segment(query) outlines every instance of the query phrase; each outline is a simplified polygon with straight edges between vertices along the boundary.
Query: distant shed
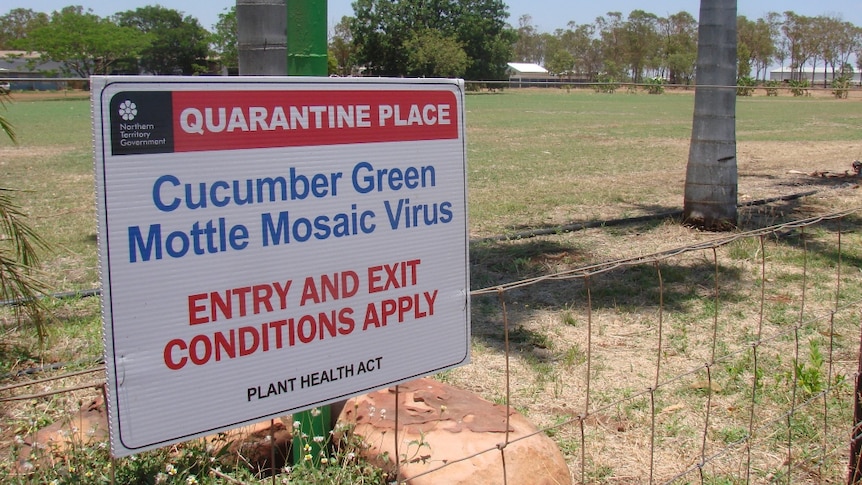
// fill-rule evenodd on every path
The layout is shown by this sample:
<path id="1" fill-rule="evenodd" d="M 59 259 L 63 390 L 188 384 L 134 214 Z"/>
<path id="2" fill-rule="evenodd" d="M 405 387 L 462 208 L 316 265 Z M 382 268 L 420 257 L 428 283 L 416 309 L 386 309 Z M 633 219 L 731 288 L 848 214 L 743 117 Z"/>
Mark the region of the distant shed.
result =
<path id="1" fill-rule="evenodd" d="M 555 77 L 549 73 L 547 69 L 535 63 L 519 63 L 511 62 L 507 63 L 509 76 L 509 80 L 515 82 L 550 82 L 557 81 Z"/>
<path id="2" fill-rule="evenodd" d="M 770 71 L 770 80 L 787 82 L 795 77 L 812 82 L 815 86 L 820 85 L 827 84 L 833 80 L 833 73 L 830 71 L 825 72 L 821 69 L 814 71 L 810 69 L 802 70 L 792 70 L 788 68 L 783 68 Z M 857 85 L 862 85 L 862 73 L 858 72 L 853 72 L 851 75 L 850 83 Z M 835 73 L 835 78 L 839 75 Z"/>

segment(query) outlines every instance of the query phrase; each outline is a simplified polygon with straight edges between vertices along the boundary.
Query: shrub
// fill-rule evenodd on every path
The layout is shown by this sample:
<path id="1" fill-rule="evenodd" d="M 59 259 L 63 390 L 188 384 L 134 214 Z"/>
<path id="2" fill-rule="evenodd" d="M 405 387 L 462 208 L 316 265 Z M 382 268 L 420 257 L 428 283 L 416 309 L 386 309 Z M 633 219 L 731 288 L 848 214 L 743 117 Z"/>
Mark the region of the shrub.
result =
<path id="1" fill-rule="evenodd" d="M 834 79 L 831 84 L 833 96 L 837 99 L 847 99 L 848 97 L 850 85 L 850 77 L 845 75 Z"/>
<path id="2" fill-rule="evenodd" d="M 595 92 L 600 93 L 614 93 L 620 86 L 619 82 L 614 79 L 606 74 L 600 74 L 597 79 L 597 84 L 593 85 Z"/>
<path id="3" fill-rule="evenodd" d="M 778 97 L 778 89 L 780 82 L 776 80 L 770 80 L 764 82 L 764 86 L 766 90 L 766 96 L 773 96 Z"/>
<path id="4" fill-rule="evenodd" d="M 647 90 L 648 94 L 663 94 L 665 90 L 664 87 L 664 80 L 660 77 L 656 76 L 646 80 Z"/>
<path id="5" fill-rule="evenodd" d="M 790 80 L 791 93 L 796 97 L 801 96 L 809 96 L 810 94 L 808 90 L 810 86 L 810 82 L 806 79 L 802 80 L 796 81 Z"/>
<path id="6" fill-rule="evenodd" d="M 744 77 L 740 77 L 737 81 L 737 96 L 752 96 L 757 85 L 757 81 L 750 77 L 746 76 Z"/>

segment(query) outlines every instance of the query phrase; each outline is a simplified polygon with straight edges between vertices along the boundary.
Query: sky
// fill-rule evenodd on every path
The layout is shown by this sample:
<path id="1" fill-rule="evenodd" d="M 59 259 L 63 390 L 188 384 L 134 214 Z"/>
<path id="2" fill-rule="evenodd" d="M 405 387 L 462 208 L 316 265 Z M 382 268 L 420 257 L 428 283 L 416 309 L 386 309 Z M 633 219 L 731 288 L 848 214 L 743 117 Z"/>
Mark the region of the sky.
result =
<path id="1" fill-rule="evenodd" d="M 509 23 L 516 27 L 521 16 L 527 14 L 532 17 L 532 23 L 539 31 L 552 33 L 556 28 L 564 29 L 571 20 L 580 25 L 590 23 L 609 12 L 622 12 L 624 19 L 633 10 L 638 9 L 664 17 L 686 10 L 697 19 L 699 8 L 699 0 L 665 0 L 661 2 L 647 2 L 643 0 L 605 0 L 597 2 L 588 2 L 569 0 L 504 0 L 509 7 Z M 155 0 L 6 0 L 0 10 L 0 16 L 14 8 L 25 8 L 48 13 L 70 5 L 80 5 L 100 16 L 108 16 L 120 11 L 132 10 L 147 5 L 159 4 L 196 17 L 204 28 L 211 29 L 218 20 L 219 13 L 236 4 L 236 0 L 186 0 L 182 2 L 170 2 Z M 824 0 L 820 1 L 800 0 L 738 0 L 738 13 L 752 19 L 757 19 L 772 11 L 777 12 L 792 11 L 800 15 L 811 16 L 827 15 L 837 17 L 862 27 L 862 0 Z M 338 22 L 342 16 L 353 16 L 352 0 L 329 0 L 327 16 L 330 28 Z"/>

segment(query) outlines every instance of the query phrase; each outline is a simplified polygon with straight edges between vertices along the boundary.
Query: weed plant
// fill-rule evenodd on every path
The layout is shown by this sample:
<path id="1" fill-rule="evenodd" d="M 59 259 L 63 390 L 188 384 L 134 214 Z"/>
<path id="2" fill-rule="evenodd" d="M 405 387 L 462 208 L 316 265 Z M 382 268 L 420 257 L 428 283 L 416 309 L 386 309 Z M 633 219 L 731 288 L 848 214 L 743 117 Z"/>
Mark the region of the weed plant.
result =
<path id="1" fill-rule="evenodd" d="M 349 427 L 341 425 L 325 436 L 310 436 L 304 433 L 300 421 L 293 424 L 294 446 L 299 446 L 298 461 L 275 471 L 268 468 L 260 470 L 243 455 L 241 446 L 227 434 L 221 434 L 213 439 L 200 439 L 119 459 L 111 459 L 106 441 L 91 439 L 92 432 L 82 434 L 73 427 L 70 432 L 62 433 L 65 441 L 55 446 L 28 446 L 22 436 L 15 436 L 10 452 L 15 457 L 25 457 L 13 462 L 6 459 L 0 461 L 0 483 L 20 485 L 115 484 L 138 484 L 213 485 L 227 483 L 318 485 L 382 485 L 387 482 L 387 473 L 365 460 L 363 453 L 367 448 Z"/>

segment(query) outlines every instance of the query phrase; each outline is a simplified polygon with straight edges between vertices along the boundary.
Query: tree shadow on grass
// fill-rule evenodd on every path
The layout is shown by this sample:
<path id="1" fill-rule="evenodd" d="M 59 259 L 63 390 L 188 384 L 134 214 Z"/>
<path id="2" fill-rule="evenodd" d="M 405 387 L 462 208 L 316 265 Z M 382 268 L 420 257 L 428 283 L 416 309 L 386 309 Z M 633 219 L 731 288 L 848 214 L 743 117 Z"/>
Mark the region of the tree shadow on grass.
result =
<path id="1" fill-rule="evenodd" d="M 679 218 L 682 213 L 681 209 L 673 207 L 657 205 L 643 205 L 635 204 L 634 207 L 638 208 L 643 215 L 610 219 L 579 221 L 571 221 L 564 224 L 552 225 L 519 225 L 511 226 L 511 232 L 499 236 L 486 238 L 480 241 L 495 241 L 514 240 L 538 236 L 554 235 L 559 234 L 594 228 L 622 226 L 635 226 L 639 225 L 656 226 L 667 220 Z"/>
<path id="2" fill-rule="evenodd" d="M 504 352 L 503 304 L 506 308 L 510 345 L 540 361 L 554 357 L 549 354 L 548 336 L 530 327 L 538 312 L 558 315 L 562 320 L 573 313 L 584 314 L 588 305 L 592 311 L 611 310 L 618 312 L 656 314 L 659 308 L 667 312 L 690 311 L 691 307 L 714 299 L 716 273 L 719 283 L 721 301 L 734 303 L 746 300 L 749 296 L 739 289 L 742 270 L 736 266 L 719 263 L 717 270 L 711 254 L 696 255 L 691 257 L 670 259 L 656 263 L 646 262 L 621 266 L 590 276 L 588 284 L 581 274 L 568 279 L 551 279 L 472 297 L 473 337 L 486 346 Z M 544 238 L 532 238 L 515 241 L 487 241 L 471 245 L 471 277 L 473 289 L 491 289 L 532 278 L 540 278 L 582 268 L 601 258 L 575 243 Z M 652 227 L 634 224 L 628 227 L 630 231 L 648 231 Z"/>
<path id="3" fill-rule="evenodd" d="M 485 241 L 471 245 L 471 277 L 474 290 L 506 286 L 506 291 L 473 296 L 473 336 L 478 342 L 497 351 L 504 352 L 503 305 L 505 305 L 510 342 L 520 351 L 540 361 L 560 357 L 549 354 L 548 333 L 536 321 L 551 318 L 558 324 L 569 318 L 582 318 L 588 308 L 597 313 L 611 314 L 605 310 L 652 319 L 660 309 L 669 315 L 678 314 L 709 325 L 715 305 L 717 276 L 719 306 L 745 304 L 759 291 L 759 270 L 750 268 L 758 266 L 762 252 L 757 235 L 731 241 L 719 248 L 717 268 L 711 249 L 697 250 L 657 262 L 641 262 L 619 265 L 607 271 L 590 275 L 588 284 L 582 273 L 567 279 L 548 279 L 524 285 L 511 284 L 533 278 L 540 279 L 567 271 L 577 271 L 602 260 L 601 255 L 577 242 L 576 238 L 541 237 L 507 241 Z M 839 219 L 826 220 L 806 228 L 783 227 L 763 235 L 770 246 L 765 251 L 772 256 L 767 269 L 771 283 L 766 290 L 774 290 L 783 298 L 789 297 L 779 278 L 796 278 L 804 264 L 810 271 L 836 273 L 840 263 L 846 281 L 854 268 L 862 267 L 862 256 L 845 242 L 839 251 L 838 235 L 858 234 L 862 225 L 862 216 L 854 213 Z M 751 213 L 742 231 L 761 229 L 790 220 L 804 220 L 805 204 L 800 198 L 775 203 L 761 221 Z M 628 234 L 647 232 L 655 228 L 655 222 L 620 226 L 614 229 Z"/>
<path id="4" fill-rule="evenodd" d="M 814 172 L 810 175 L 796 177 L 788 179 L 778 178 L 780 181 L 775 185 L 787 187 L 835 188 L 855 185 L 862 182 L 862 177 L 857 176 L 850 169 L 842 173 L 828 172 L 824 173 Z"/>
<path id="5" fill-rule="evenodd" d="M 847 235 L 862 232 L 862 216 L 856 212 L 843 217 L 824 221 L 812 227 L 794 228 L 787 229 L 771 234 L 772 238 L 787 246 L 798 250 L 801 257 L 804 253 L 806 261 L 798 261 L 799 265 L 805 264 L 814 268 L 819 267 L 834 268 L 843 267 L 845 274 L 852 268 L 862 268 L 862 256 L 851 253 L 846 240 Z M 842 240 L 842 244 L 839 248 L 839 236 Z"/>

